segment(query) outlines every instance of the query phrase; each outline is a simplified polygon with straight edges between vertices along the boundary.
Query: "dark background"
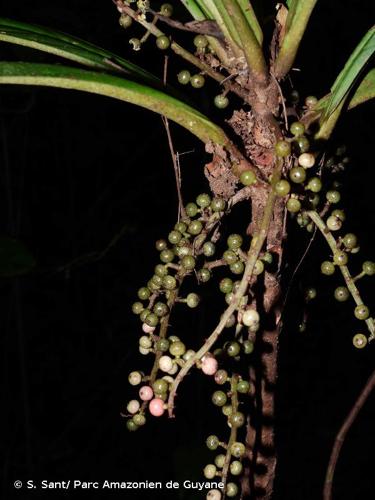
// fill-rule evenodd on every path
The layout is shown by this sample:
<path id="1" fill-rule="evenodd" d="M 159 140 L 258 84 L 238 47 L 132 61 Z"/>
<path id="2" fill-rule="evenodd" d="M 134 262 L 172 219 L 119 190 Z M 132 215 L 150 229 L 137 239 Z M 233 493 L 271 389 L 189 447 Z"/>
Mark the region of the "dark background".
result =
<path id="1" fill-rule="evenodd" d="M 138 352 L 139 325 L 129 309 L 139 287 L 148 279 L 157 260 L 153 241 L 166 235 L 175 221 L 177 205 L 173 170 L 161 118 L 145 110 L 102 97 L 55 89 L 1 87 L 0 91 L 1 163 L 0 192 L 1 236 L 11 236 L 25 243 L 38 262 L 32 275 L 1 281 L 1 418 L 0 445 L 2 498 L 100 498 L 101 492 L 14 491 L 13 481 L 30 479 L 65 480 L 203 480 L 202 468 L 214 458 L 203 444 L 208 434 L 220 432 L 217 413 L 210 401 L 213 384 L 193 373 L 180 390 L 175 421 L 150 419 L 145 429 L 129 434 L 120 413 L 135 393 L 126 381 L 129 371 L 150 365 Z M 329 255 L 319 240 L 294 281 L 280 346 L 277 428 L 279 458 L 274 500 L 320 499 L 325 469 L 335 434 L 372 370 L 373 345 L 357 352 L 350 341 L 359 326 L 350 308 L 333 302 L 332 294 L 339 277 L 320 279 L 319 263 Z M 355 2 L 321 1 L 315 10 L 296 68 L 294 83 L 303 95 L 324 95 L 362 35 L 373 24 L 374 6 L 369 0 Z M 95 2 L 83 0 L 60 1 L 1 1 L 1 15 L 59 29 L 96 43 L 148 67 L 154 74 L 162 75 L 163 59 L 150 42 L 140 54 L 129 50 L 129 34 L 119 28 L 117 12 L 110 0 Z M 361 242 L 361 254 L 353 259 L 353 267 L 359 269 L 362 260 L 373 258 L 374 243 L 373 192 L 374 104 L 351 111 L 339 125 L 334 140 L 346 143 L 352 162 L 344 175 L 343 204 L 347 210 L 347 230 L 356 232 Z M 374 406 L 370 398 L 352 428 L 343 447 L 334 482 L 334 499 L 371 497 Z M 183 194 L 187 201 L 206 188 L 202 167 L 202 146 L 184 130 L 172 126 L 177 151 L 193 151 L 182 158 Z M 213 321 L 204 306 L 175 321 L 182 337 L 197 346 Z M 0 45 L 1 59 L 47 62 L 55 59 L 24 48 Z M 301 334 L 297 328 L 302 315 L 301 286 L 318 286 L 318 300 L 309 307 L 307 331 Z M 192 100 L 215 119 L 221 118 L 210 103 L 218 88 L 211 83 L 200 92 L 186 90 Z M 288 256 L 289 271 L 295 267 L 308 241 L 304 234 L 291 228 Z M 84 259 L 76 266 L 69 263 L 92 252 L 103 250 L 120 230 L 124 234 L 101 260 Z M 375 305 L 368 277 L 361 287 L 370 307 Z M 105 498 L 134 498 L 131 492 L 108 491 Z M 172 498 L 199 498 L 202 494 L 180 490 Z M 170 65 L 171 84 L 184 64 L 179 61 Z M 143 491 L 139 498 L 157 498 L 157 491 Z M 263 7 L 265 18 L 272 12 L 272 2 Z"/>

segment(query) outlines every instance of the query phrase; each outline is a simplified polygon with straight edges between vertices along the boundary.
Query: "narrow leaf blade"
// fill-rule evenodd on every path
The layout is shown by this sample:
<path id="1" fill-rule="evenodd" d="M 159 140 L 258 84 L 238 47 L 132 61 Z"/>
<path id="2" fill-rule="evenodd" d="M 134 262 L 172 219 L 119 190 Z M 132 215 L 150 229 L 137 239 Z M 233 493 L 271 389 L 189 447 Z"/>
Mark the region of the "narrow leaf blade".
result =
<path id="1" fill-rule="evenodd" d="M 351 109 L 371 99 L 375 98 L 375 67 L 369 71 L 360 84 L 356 90 L 349 103 L 348 108 Z"/>

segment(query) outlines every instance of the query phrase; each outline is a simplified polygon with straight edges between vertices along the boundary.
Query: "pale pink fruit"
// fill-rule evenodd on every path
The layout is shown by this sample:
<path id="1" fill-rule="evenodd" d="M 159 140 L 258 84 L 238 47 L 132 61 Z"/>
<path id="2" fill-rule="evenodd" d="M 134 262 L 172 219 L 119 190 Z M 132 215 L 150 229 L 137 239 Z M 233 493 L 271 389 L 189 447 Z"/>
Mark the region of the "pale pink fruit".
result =
<path id="1" fill-rule="evenodd" d="M 218 363 L 216 359 L 210 354 L 206 354 L 202 359 L 202 371 L 207 375 L 214 375 L 216 372 L 218 368 Z"/>
<path id="2" fill-rule="evenodd" d="M 157 417 L 162 416 L 165 410 L 164 407 L 164 403 L 162 399 L 158 398 L 155 398 L 150 401 L 149 406 L 149 410 L 152 415 Z"/>
<path id="3" fill-rule="evenodd" d="M 140 398 L 144 401 L 148 401 L 152 399 L 153 395 L 153 391 L 151 387 L 149 386 L 144 386 L 140 388 L 139 393 Z"/>
<path id="4" fill-rule="evenodd" d="M 153 333 L 155 329 L 155 327 L 150 326 L 145 323 L 143 323 L 142 326 L 142 330 L 146 333 Z"/>

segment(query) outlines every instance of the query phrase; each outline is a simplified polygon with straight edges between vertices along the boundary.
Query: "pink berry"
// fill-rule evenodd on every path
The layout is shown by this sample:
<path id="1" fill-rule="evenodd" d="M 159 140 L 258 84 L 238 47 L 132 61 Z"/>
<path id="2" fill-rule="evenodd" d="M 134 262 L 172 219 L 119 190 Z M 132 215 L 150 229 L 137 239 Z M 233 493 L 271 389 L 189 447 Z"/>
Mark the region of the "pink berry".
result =
<path id="1" fill-rule="evenodd" d="M 152 399 L 153 395 L 153 391 L 151 387 L 149 386 L 143 386 L 139 391 L 139 395 L 142 400 L 145 401 L 149 401 Z"/>
<path id="2" fill-rule="evenodd" d="M 162 416 L 165 410 L 164 407 L 164 403 L 162 399 L 158 398 L 155 398 L 150 401 L 149 406 L 149 410 L 152 415 L 157 417 Z"/>
<path id="3" fill-rule="evenodd" d="M 214 375 L 216 372 L 218 368 L 218 363 L 216 359 L 210 354 L 208 352 L 202 359 L 202 371 L 207 375 Z"/>
<path id="4" fill-rule="evenodd" d="M 143 323 L 142 328 L 142 330 L 146 333 L 153 333 L 155 329 L 155 327 L 150 326 L 145 323 Z"/>

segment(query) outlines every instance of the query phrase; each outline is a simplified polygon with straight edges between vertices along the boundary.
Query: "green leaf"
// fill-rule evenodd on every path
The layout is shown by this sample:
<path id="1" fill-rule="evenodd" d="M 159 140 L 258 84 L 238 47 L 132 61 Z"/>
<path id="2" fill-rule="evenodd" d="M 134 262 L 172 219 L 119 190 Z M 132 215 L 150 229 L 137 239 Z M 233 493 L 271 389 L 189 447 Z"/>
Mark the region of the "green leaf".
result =
<path id="1" fill-rule="evenodd" d="M 256 16 L 252 6 L 249 0 L 237 0 L 238 3 L 246 18 L 248 23 L 252 30 L 259 44 L 262 45 L 263 41 L 263 33 Z"/>
<path id="2" fill-rule="evenodd" d="M 360 84 L 356 90 L 349 103 L 348 108 L 349 110 L 375 97 L 375 67 L 369 71 Z"/>
<path id="3" fill-rule="evenodd" d="M 101 73 L 58 65 L 54 65 L 30 63 L 17 63 L 0 62 L 0 84 L 36 85 L 79 90 L 106 96 L 132 103 L 161 114 L 181 125 L 194 134 L 205 143 L 212 142 L 223 145 L 227 144 L 229 140 L 223 130 L 198 111 L 172 96 L 158 89 L 136 82 L 105 73 Z"/>
<path id="4" fill-rule="evenodd" d="M 34 257 L 29 252 L 25 246 L 21 241 L 7 237 L 2 237 L 0 240 L 0 277 L 12 277 L 28 273 L 35 267 L 36 263 Z"/>
<path id="5" fill-rule="evenodd" d="M 101 69 L 113 72 L 127 74 L 131 74 L 133 79 L 136 78 L 141 81 L 156 85 L 160 85 L 160 80 L 150 73 L 138 66 L 106 50 L 77 38 L 58 31 L 35 25 L 23 23 L 8 19 L 0 18 L 0 41 L 21 45 L 56 55 L 96 69 Z"/>
<path id="6" fill-rule="evenodd" d="M 324 121 L 333 113 L 343 100 L 347 97 L 350 90 L 368 61 L 375 51 L 375 27 L 372 27 L 362 39 L 353 52 L 331 88 L 330 96 L 326 104 L 322 119 Z"/>

